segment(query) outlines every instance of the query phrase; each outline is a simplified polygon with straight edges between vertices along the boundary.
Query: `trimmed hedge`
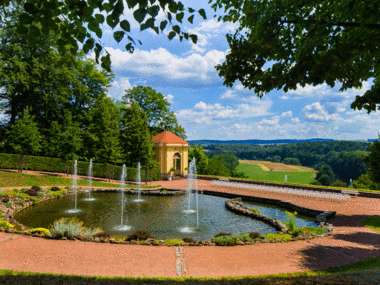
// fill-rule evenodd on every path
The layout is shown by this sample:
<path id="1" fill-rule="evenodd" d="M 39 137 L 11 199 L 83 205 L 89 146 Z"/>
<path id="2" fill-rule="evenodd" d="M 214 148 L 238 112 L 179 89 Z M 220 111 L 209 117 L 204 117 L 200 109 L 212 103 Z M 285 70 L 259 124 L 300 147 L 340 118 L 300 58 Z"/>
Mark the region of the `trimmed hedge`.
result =
<path id="1" fill-rule="evenodd" d="M 34 156 L 29 155 L 24 158 L 24 169 L 35 171 L 41 171 L 62 173 L 66 173 L 67 169 L 67 165 L 66 162 L 58 158 Z M 111 179 L 119 179 L 122 171 L 122 166 L 113 165 L 97 163 L 93 163 L 93 177 L 108 178 L 109 176 L 109 172 L 111 172 Z M 0 169 L 18 169 L 20 156 L 19 154 L 10 154 L 0 153 Z M 82 175 L 87 176 L 89 166 L 89 162 L 83 161 L 77 161 L 77 167 L 78 175 Z M 127 181 L 135 181 L 137 174 L 137 168 L 133 168 L 127 167 Z M 148 181 L 155 181 L 159 179 L 160 169 L 152 169 L 148 175 Z M 69 161 L 69 173 L 73 173 L 74 165 L 74 161 Z M 145 181 L 145 169 L 141 169 L 141 181 Z"/>

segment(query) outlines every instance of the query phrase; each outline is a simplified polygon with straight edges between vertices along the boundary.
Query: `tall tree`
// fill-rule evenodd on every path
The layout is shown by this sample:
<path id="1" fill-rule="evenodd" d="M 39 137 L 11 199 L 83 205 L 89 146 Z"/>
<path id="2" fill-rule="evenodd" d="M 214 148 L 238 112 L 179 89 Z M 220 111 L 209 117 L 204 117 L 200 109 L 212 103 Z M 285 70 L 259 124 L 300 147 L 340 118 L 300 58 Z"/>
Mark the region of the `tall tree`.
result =
<path id="1" fill-rule="evenodd" d="M 197 172 L 200 174 L 205 174 L 207 173 L 208 163 L 208 158 L 204 152 L 202 146 L 193 145 L 192 150 L 191 148 L 188 154 L 189 162 L 195 157 Z"/>
<path id="2" fill-rule="evenodd" d="M 141 109 L 146 113 L 150 131 L 151 135 L 153 136 L 165 130 L 170 131 L 180 137 L 186 140 L 186 136 L 184 128 L 178 124 L 175 114 L 169 108 L 170 104 L 161 93 L 157 92 L 151 87 L 138 86 L 126 91 L 128 93 L 122 97 L 122 102 L 125 104 L 129 104 L 132 102 L 136 102 Z"/>
<path id="3" fill-rule="evenodd" d="M 299 83 L 303 88 L 306 84 L 315 85 L 325 83 L 332 88 L 337 80 L 343 83 L 340 92 L 353 87 L 360 88 L 363 81 L 374 78 L 374 85 L 362 96 L 357 96 L 351 107 L 360 109 L 364 108 L 369 112 L 379 109 L 380 99 L 379 93 L 380 87 L 380 67 L 377 62 L 380 55 L 379 45 L 380 35 L 380 12 L 377 1 L 368 0 L 360 1 L 345 0 L 337 1 L 307 1 L 285 0 L 264 1 L 236 0 L 211 0 L 214 10 L 224 8 L 225 15 L 218 17 L 219 21 L 238 23 L 238 28 L 234 34 L 227 34 L 230 51 L 224 63 L 216 67 L 226 86 L 232 86 L 237 79 L 246 87 L 253 90 L 260 98 L 272 90 L 282 88 L 286 92 L 291 89 L 296 89 Z M 263 66 L 273 62 L 273 66 L 268 69 Z"/>
<path id="4" fill-rule="evenodd" d="M 168 23 L 170 23 L 171 29 L 167 36 L 169 40 L 178 35 L 180 41 L 190 38 L 194 44 L 197 40 L 197 35 L 182 32 L 180 26 L 173 21 L 175 16 L 176 21 L 181 25 L 186 12 L 191 14 L 187 19 L 188 22 L 193 23 L 195 9 L 190 8 L 186 9 L 182 3 L 172 0 L 160 0 L 156 1 L 136 0 L 132 1 L 128 0 L 116 0 L 106 1 L 102 0 L 58 1 L 28 0 L 17 0 L 15 1 L 7 0 L 1 2 L 0 7 L 6 9 L 15 5 L 22 5 L 26 9 L 18 17 L 17 33 L 24 35 L 29 43 L 34 44 L 36 40 L 42 34 L 46 35 L 53 31 L 58 41 L 58 49 L 61 54 L 65 54 L 67 45 L 71 46 L 70 51 L 74 56 L 79 49 L 78 43 L 83 44 L 83 49 L 86 53 L 94 49 L 97 63 L 103 48 L 100 40 L 102 37 L 101 25 L 105 24 L 114 29 L 113 36 L 116 41 L 120 42 L 125 36 L 129 42 L 126 46 L 125 49 L 133 53 L 135 41 L 131 36 L 131 19 L 120 19 L 124 12 L 124 9 L 133 9 L 138 7 L 133 13 L 134 19 L 138 22 L 141 31 L 149 28 L 153 30 L 157 33 L 164 30 Z M 103 68 L 110 70 L 110 56 L 106 51 L 106 55 L 101 57 L 101 64 Z M 164 13 L 166 19 L 162 20 L 159 25 L 155 23 L 156 18 L 160 11 Z M 206 20 L 205 10 L 201 9 L 197 12 Z M 0 22 L 4 20 L 5 15 L 0 15 Z"/>
<path id="5" fill-rule="evenodd" d="M 37 153 L 41 147 L 40 142 L 42 138 L 39 132 L 37 125 L 34 121 L 34 117 L 30 116 L 28 109 L 25 109 L 23 113 L 19 117 L 17 120 L 6 133 L 7 137 L 7 142 L 13 149 L 16 153 L 20 154 L 19 172 L 22 172 L 23 166 L 24 156 Z"/>
<path id="6" fill-rule="evenodd" d="M 152 168 L 154 165 L 153 160 L 153 145 L 151 141 L 151 136 L 149 132 L 148 120 L 145 112 L 141 110 L 139 106 L 136 102 L 132 102 L 129 107 L 125 106 L 124 105 L 122 115 L 120 137 L 121 145 L 125 156 L 124 160 L 131 166 L 137 166 L 139 161 L 144 168 Z"/>
<path id="7" fill-rule="evenodd" d="M 369 148 L 369 152 L 364 161 L 369 171 L 370 178 L 376 183 L 380 183 L 380 142 L 379 140 L 375 140 L 375 141 L 371 143 Z M 379 134 L 379 138 L 380 140 L 380 136 Z"/>

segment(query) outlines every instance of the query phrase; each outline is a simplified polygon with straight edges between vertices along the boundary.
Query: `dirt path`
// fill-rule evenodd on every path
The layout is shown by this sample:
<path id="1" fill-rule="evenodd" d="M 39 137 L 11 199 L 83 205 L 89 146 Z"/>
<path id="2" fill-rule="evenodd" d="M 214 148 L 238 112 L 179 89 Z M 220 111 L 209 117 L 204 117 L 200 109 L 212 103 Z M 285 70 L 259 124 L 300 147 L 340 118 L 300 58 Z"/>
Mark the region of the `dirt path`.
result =
<path id="1" fill-rule="evenodd" d="M 333 236 L 306 241 L 299 241 L 281 244 L 266 244 L 246 246 L 224 247 L 184 247 L 182 254 L 187 276 L 202 277 L 237 276 L 283 273 L 325 269 L 329 267 L 347 264 L 371 257 L 380 256 L 380 234 L 364 227 L 359 221 L 375 215 L 380 215 L 380 199 L 356 198 L 349 202 L 343 203 L 310 199 L 302 199 L 292 196 L 279 196 L 268 194 L 253 190 L 217 187 L 206 181 L 199 180 L 198 185 L 200 190 L 210 190 L 240 194 L 279 198 L 321 210 L 333 210 L 338 213 L 331 221 L 335 229 Z M 5 269 L 85 275 L 121 276 L 158 276 L 177 277 L 178 248 L 173 247 L 155 247 L 149 246 L 100 244 L 75 241 L 49 240 L 12 234 L 0 233 L 0 268 Z M 171 189 L 185 189 L 187 180 L 176 181 L 159 181 L 155 183 Z"/>

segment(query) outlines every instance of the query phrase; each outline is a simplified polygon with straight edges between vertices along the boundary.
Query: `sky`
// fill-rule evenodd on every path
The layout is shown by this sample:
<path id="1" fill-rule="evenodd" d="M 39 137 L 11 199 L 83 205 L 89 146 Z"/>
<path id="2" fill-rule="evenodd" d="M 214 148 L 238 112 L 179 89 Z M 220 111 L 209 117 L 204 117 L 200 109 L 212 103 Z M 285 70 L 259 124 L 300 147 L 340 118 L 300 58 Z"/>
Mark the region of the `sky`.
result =
<path id="1" fill-rule="evenodd" d="M 377 111 L 368 115 L 365 110 L 355 111 L 349 107 L 357 95 L 361 95 L 372 86 L 372 80 L 364 82 L 362 89 L 350 89 L 343 92 L 338 91 L 341 85 L 338 81 L 333 89 L 325 84 L 301 87 L 284 93 L 283 90 L 273 90 L 260 99 L 251 91 L 244 88 L 240 82 L 236 82 L 232 88 L 223 86 L 223 78 L 219 77 L 215 66 L 224 62 L 229 49 L 225 34 L 235 32 L 237 24 L 217 22 L 213 17 L 215 13 L 206 1 L 181 1 L 185 6 L 196 9 L 205 8 L 207 17 L 206 21 L 196 13 L 193 24 L 184 21 L 180 26 L 182 31 L 198 35 L 197 45 L 185 40 L 179 42 L 178 37 L 169 41 L 166 36 L 170 30 L 168 28 L 158 35 L 151 29 L 140 32 L 138 23 L 133 19 L 132 10 L 125 10 L 123 17 L 131 22 L 131 36 L 141 41 L 143 45 L 136 45 L 133 55 L 126 51 L 124 46 L 130 42 L 124 38 L 119 44 L 114 40 L 111 28 L 107 26 L 102 27 L 103 35 L 101 41 L 104 47 L 111 55 L 112 67 L 115 77 L 107 95 L 118 101 L 130 89 L 138 85 L 149 86 L 164 95 L 171 105 L 171 110 L 175 112 L 178 121 L 185 129 L 188 140 L 206 139 L 219 140 L 274 139 L 297 139 L 326 138 L 338 140 L 362 140 L 378 138 L 380 130 L 380 115 Z M 165 18 L 161 12 L 156 19 L 160 21 Z"/>

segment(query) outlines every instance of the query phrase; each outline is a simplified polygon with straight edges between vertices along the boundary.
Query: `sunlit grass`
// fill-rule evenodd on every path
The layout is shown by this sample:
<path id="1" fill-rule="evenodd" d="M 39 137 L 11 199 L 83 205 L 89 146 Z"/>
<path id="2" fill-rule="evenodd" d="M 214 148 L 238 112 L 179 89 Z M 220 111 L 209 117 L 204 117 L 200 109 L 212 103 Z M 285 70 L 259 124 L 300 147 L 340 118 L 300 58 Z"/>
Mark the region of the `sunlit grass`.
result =
<path id="1" fill-rule="evenodd" d="M 361 222 L 362 224 L 371 229 L 375 231 L 380 232 L 380 217 L 371 217 Z"/>

